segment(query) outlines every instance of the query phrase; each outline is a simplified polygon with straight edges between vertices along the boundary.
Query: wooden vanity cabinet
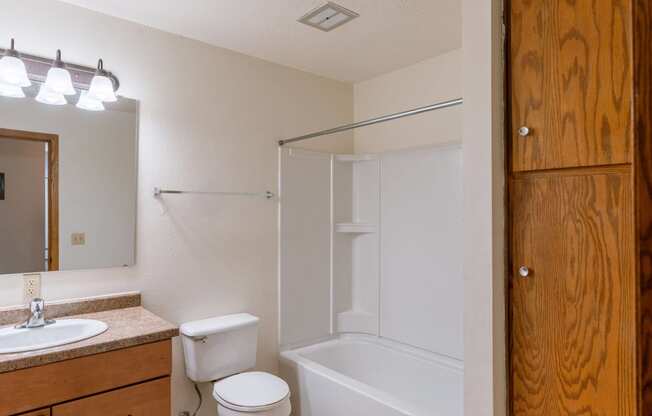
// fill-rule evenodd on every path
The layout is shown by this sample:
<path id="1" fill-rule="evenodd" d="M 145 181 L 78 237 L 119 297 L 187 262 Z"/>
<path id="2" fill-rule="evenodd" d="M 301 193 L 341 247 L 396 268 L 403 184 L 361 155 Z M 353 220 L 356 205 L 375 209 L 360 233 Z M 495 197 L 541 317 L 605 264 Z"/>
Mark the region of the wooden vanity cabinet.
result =
<path id="1" fill-rule="evenodd" d="M 156 416 L 170 414 L 171 340 L 167 340 L 72 359 L 0 374 L 0 415 L 43 416 Z"/>

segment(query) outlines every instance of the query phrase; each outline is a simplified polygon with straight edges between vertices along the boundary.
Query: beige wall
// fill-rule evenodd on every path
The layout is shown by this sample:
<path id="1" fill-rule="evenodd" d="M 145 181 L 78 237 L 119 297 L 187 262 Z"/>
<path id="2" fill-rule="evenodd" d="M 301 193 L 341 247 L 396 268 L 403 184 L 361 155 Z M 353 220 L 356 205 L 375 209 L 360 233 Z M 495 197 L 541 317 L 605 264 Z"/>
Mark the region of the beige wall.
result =
<path id="1" fill-rule="evenodd" d="M 48 0 L 4 0 L 0 17 L 0 39 L 16 38 L 18 46 L 26 52 L 52 57 L 57 48 L 62 48 L 64 60 L 92 65 L 102 56 L 107 69 L 115 71 L 122 81 L 121 94 L 141 101 L 139 141 L 139 179 L 137 241 L 137 266 L 130 268 L 51 273 L 43 277 L 43 294 L 46 300 L 141 289 L 146 307 L 175 323 L 227 313 L 249 311 L 261 317 L 258 364 L 261 369 L 275 371 L 277 367 L 277 202 L 256 199 L 169 195 L 158 201 L 151 196 L 153 187 L 229 190 L 277 190 L 277 139 L 352 122 L 353 91 L 351 86 L 134 24 Z M 174 342 L 173 415 L 183 409 L 193 410 L 197 398 L 183 372 L 180 343 Z M 0 306 L 19 303 L 22 297 L 20 276 L 0 277 Z M 317 140 L 304 145 L 345 152 L 353 151 L 351 139 L 341 138 Z M 207 384 L 204 389 L 206 399 L 201 415 L 215 415 L 215 409 Z"/>
<path id="2" fill-rule="evenodd" d="M 501 26 L 502 0 L 463 0 L 463 50 L 462 67 L 464 91 L 463 146 L 464 182 L 464 255 L 463 264 L 465 284 L 464 290 L 465 398 L 465 414 L 476 416 L 506 416 L 506 367 L 505 290 L 506 286 L 504 226 L 505 203 L 504 196 L 504 76 Z"/>
<path id="3" fill-rule="evenodd" d="M 0 138 L 0 172 L 5 174 L 5 200 L 0 200 L 0 273 L 33 272 L 44 270 L 45 248 L 45 147 L 44 143 Z"/>
<path id="4" fill-rule="evenodd" d="M 455 50 L 419 63 L 354 85 L 354 100 L 355 120 L 360 121 L 436 103 L 442 101 L 462 97 L 462 50 Z M 370 153 L 452 142 L 459 142 L 462 138 L 462 107 L 459 106 L 366 127 L 355 130 L 355 150 L 359 153 Z"/>

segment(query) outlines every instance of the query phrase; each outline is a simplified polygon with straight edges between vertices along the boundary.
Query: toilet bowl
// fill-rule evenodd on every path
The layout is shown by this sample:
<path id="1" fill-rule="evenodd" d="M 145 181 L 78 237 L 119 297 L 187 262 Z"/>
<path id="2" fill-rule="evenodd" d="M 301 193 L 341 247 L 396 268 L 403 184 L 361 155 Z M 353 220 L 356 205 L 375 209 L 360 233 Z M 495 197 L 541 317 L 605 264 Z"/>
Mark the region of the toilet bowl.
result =
<path id="1" fill-rule="evenodd" d="M 244 415 L 267 416 L 289 416 L 291 412 L 289 387 L 285 381 L 269 373 L 253 371 L 247 371 L 255 366 L 256 358 L 258 317 L 245 313 L 241 313 L 184 323 L 180 326 L 187 376 L 196 383 L 213 382 L 213 396 L 217 403 L 219 416 L 239 416 Z"/>
<path id="2" fill-rule="evenodd" d="M 289 387 L 285 381 L 271 374 L 262 372 L 246 372 L 223 379 L 214 383 L 213 388 L 213 396 L 218 403 L 218 416 L 234 416 L 255 414 L 257 416 L 289 416 L 291 411 Z"/>

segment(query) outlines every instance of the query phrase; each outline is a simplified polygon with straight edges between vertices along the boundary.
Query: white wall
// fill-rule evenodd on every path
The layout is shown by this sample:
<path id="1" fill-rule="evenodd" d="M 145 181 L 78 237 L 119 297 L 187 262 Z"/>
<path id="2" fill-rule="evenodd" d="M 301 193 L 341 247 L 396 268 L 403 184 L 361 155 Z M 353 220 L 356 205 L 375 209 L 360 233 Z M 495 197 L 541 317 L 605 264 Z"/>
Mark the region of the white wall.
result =
<path id="1" fill-rule="evenodd" d="M 44 143 L 0 138 L 0 173 L 5 173 L 5 200 L 0 200 L 0 273 L 29 272 L 36 272 L 44 269 L 45 263 L 45 149 Z"/>
<path id="2" fill-rule="evenodd" d="M 464 220 L 464 319 L 465 371 L 464 377 L 465 401 L 465 414 L 476 416 L 506 416 L 506 374 L 505 289 L 506 285 L 504 228 L 504 117 L 503 98 L 504 78 L 501 20 L 502 12 L 502 0 L 463 0 L 463 51 L 462 68 L 465 104 L 463 110 Z"/>
<path id="3" fill-rule="evenodd" d="M 455 50 L 414 65 L 354 85 L 355 103 L 355 120 L 360 121 L 432 104 L 442 101 L 462 97 L 462 50 Z M 462 136 L 462 122 L 463 108 L 458 106 L 358 129 L 355 132 L 355 150 L 359 153 L 370 153 L 460 141 Z"/>
<path id="4" fill-rule="evenodd" d="M 347 85 L 141 26 L 48 0 L 4 0 L 0 17 L 0 39 L 17 38 L 17 46 L 28 52 L 52 57 L 57 48 L 62 48 L 64 60 L 93 65 L 101 55 L 107 68 L 115 72 L 122 81 L 121 94 L 140 100 L 138 224 L 137 229 L 137 266 L 129 268 L 50 273 L 43 277 L 43 294 L 47 300 L 130 290 L 142 290 L 145 307 L 175 323 L 239 311 L 249 311 L 261 317 L 258 363 L 260 369 L 277 371 L 277 212 L 275 202 L 261 199 L 169 195 L 158 201 L 152 197 L 152 187 L 230 190 L 277 190 L 277 140 L 283 138 L 352 121 L 352 87 Z M 174 342 L 173 413 L 196 406 L 196 397 L 183 372 L 180 343 Z M 0 278 L 0 305 L 19 303 L 22 298 L 20 278 Z M 351 141 L 339 136 L 305 144 L 346 152 L 352 151 Z M 207 399 L 201 415 L 215 415 L 215 406 Z M 204 387 L 205 397 L 210 398 L 210 385 Z"/>
<path id="5" fill-rule="evenodd" d="M 137 169 L 137 141 L 138 119 L 137 111 L 113 111 L 95 112 L 83 111 L 71 105 L 61 107 L 44 105 L 30 99 L 19 100 L 0 97 L 0 124 L 3 128 L 58 134 L 59 152 L 58 178 L 59 194 L 59 270 L 68 270 L 133 265 L 135 260 Z M 72 246 L 71 233 L 85 233 L 85 245 Z"/>

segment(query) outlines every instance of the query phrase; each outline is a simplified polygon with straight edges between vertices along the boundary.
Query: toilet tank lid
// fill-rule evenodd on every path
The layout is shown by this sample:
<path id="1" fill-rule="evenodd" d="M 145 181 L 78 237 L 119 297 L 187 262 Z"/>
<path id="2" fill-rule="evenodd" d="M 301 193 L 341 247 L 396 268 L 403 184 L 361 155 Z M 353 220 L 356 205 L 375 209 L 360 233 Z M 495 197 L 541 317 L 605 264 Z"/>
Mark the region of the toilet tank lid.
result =
<path id="1" fill-rule="evenodd" d="M 201 337 L 215 334 L 236 329 L 243 327 L 257 324 L 260 318 L 247 313 L 239 313 L 200 320 L 183 323 L 180 327 L 180 331 L 182 335 L 190 337 Z"/>

